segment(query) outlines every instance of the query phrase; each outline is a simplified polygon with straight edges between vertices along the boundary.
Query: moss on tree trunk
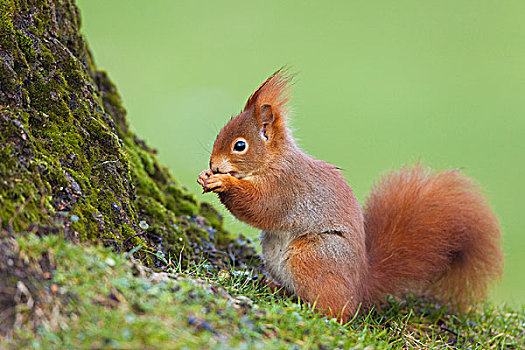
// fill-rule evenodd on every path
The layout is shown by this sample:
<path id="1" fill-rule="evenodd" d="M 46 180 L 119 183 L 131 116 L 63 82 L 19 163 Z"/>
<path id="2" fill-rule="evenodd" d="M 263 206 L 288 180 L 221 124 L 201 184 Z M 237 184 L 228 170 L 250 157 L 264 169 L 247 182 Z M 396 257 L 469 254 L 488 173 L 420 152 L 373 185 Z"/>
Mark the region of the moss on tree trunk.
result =
<path id="1" fill-rule="evenodd" d="M 73 0 L 0 0 L 0 217 L 3 230 L 13 232 L 37 231 L 41 233 L 64 232 L 70 239 L 82 241 L 99 241 L 120 251 L 132 249 L 140 244 L 142 254 L 151 263 L 161 263 L 154 255 L 170 254 L 178 257 L 182 251 L 185 258 L 193 258 L 205 253 L 219 257 L 235 255 L 237 261 L 246 261 L 255 253 L 224 231 L 221 218 L 209 204 L 201 204 L 172 178 L 167 169 L 159 165 L 154 152 L 129 129 L 118 92 L 105 72 L 97 70 L 87 44 L 79 31 L 81 24 L 78 10 Z"/>

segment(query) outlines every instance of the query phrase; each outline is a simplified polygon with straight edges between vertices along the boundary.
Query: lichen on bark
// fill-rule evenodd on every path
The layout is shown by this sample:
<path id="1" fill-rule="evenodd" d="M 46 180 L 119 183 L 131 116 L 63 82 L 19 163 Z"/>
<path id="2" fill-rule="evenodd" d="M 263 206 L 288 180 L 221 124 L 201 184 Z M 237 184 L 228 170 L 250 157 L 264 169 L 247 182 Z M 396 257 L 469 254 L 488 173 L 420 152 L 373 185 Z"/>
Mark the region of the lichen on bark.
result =
<path id="1" fill-rule="evenodd" d="M 247 261 L 255 255 L 252 247 L 243 247 L 224 230 L 221 217 L 209 204 L 201 204 L 172 178 L 167 169 L 159 164 L 153 151 L 130 130 L 119 94 L 105 72 L 98 70 L 83 36 L 79 32 L 81 23 L 78 9 L 72 0 L 0 0 L 0 211 L 1 227 L 12 232 L 34 231 L 41 232 L 62 232 L 75 241 L 99 241 L 120 251 L 129 250 L 141 244 L 143 257 L 150 263 L 158 263 L 157 253 L 190 259 L 205 253 L 221 257 L 229 254 L 213 254 L 220 250 L 227 250 L 236 257 L 237 262 Z"/>

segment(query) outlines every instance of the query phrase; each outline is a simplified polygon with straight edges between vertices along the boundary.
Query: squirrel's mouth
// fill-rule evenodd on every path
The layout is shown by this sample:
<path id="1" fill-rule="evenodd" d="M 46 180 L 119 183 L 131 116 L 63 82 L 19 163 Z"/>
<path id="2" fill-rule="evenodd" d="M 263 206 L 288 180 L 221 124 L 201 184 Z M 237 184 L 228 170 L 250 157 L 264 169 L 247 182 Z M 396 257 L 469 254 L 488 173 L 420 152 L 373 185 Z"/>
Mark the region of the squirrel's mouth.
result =
<path id="1" fill-rule="evenodd" d="M 229 173 L 228 171 L 228 174 L 238 179 L 242 179 L 243 178 L 241 174 L 238 172 L 234 171 L 230 171 Z"/>
<path id="2" fill-rule="evenodd" d="M 242 176 L 242 174 L 236 171 L 223 172 L 219 171 L 213 171 L 214 174 L 227 174 L 234 177 L 238 179 L 241 179 L 245 176 Z"/>

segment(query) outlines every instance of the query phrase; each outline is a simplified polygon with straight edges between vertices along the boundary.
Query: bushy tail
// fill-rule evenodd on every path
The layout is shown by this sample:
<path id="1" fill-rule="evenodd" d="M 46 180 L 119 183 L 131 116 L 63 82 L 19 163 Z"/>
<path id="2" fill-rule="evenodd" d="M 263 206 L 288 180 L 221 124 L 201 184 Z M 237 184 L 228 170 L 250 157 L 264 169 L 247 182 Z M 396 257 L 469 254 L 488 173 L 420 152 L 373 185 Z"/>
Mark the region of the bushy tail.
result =
<path id="1" fill-rule="evenodd" d="M 486 297 L 489 285 L 500 278 L 502 274 L 503 256 L 500 246 L 501 239 L 498 221 L 478 187 L 473 181 L 457 171 L 432 172 L 427 168 L 417 164 L 411 167 L 406 167 L 386 175 L 376 184 L 366 202 L 364 210 L 366 238 L 370 267 L 369 296 L 372 302 L 381 300 L 384 294 L 413 293 L 423 293 L 438 300 L 464 309 L 475 301 Z"/>

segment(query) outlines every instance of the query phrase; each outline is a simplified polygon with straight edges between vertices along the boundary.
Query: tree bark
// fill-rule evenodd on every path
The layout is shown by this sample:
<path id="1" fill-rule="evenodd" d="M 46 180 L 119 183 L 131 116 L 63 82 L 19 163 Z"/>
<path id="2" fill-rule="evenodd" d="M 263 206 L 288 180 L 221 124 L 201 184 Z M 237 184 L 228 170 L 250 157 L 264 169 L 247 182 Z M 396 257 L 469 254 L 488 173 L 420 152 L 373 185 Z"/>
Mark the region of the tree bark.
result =
<path id="1" fill-rule="evenodd" d="M 204 252 L 217 261 L 222 261 L 224 256 L 235 255 L 237 262 L 245 262 L 256 254 L 245 242 L 233 238 L 223 229 L 222 219 L 209 204 L 201 204 L 172 178 L 167 169 L 159 165 L 154 151 L 130 131 L 118 92 L 105 72 L 97 70 L 86 42 L 79 32 L 81 24 L 78 10 L 73 0 L 0 0 L 0 219 L 3 232 L 18 232 L 35 231 L 41 234 L 62 232 L 73 240 L 102 242 L 120 251 L 129 250 L 141 244 L 139 252 L 150 263 L 163 264 L 157 253 L 178 257 L 181 252 L 186 259 L 197 258 Z"/>

